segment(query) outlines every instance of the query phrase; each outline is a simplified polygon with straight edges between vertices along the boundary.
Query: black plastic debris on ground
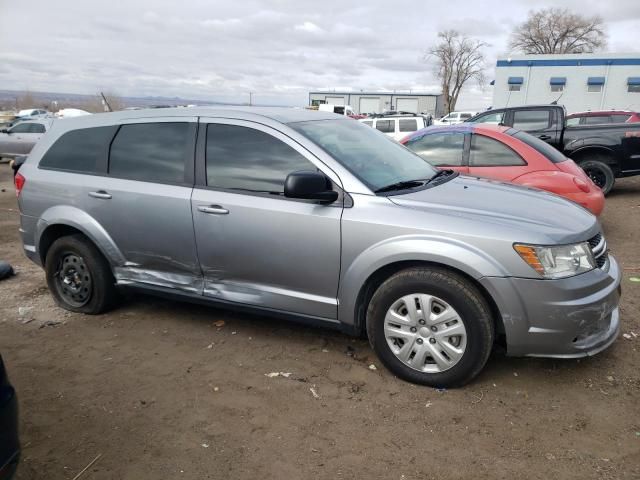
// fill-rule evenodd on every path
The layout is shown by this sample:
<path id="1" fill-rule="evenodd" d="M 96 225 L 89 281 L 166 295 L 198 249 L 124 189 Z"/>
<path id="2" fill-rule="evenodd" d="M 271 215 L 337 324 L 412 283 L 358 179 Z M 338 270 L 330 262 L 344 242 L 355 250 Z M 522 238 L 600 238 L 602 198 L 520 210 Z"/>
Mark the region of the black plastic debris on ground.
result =
<path id="1" fill-rule="evenodd" d="M 10 277 L 14 275 L 15 275 L 15 273 L 12 267 L 9 263 L 2 261 L 0 261 L 0 280 L 2 280 Z"/>

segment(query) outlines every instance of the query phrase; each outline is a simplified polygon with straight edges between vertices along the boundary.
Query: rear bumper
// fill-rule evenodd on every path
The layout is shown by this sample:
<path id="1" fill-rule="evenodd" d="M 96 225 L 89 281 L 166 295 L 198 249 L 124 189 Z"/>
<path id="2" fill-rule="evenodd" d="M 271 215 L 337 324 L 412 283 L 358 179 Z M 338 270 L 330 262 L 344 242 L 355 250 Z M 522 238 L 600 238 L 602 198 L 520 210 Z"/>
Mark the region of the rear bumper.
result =
<path id="1" fill-rule="evenodd" d="M 35 243 L 36 241 L 35 236 L 38 218 L 36 217 L 20 214 L 20 226 L 19 230 L 21 237 L 24 252 L 27 257 L 38 265 L 42 266 L 40 256 L 38 255 Z"/>
<path id="2" fill-rule="evenodd" d="M 611 255 L 603 268 L 573 277 L 557 280 L 541 280 L 518 278 L 499 278 L 485 277 L 481 281 L 495 300 L 500 310 L 505 331 L 508 355 L 566 358 L 577 358 L 597 354 L 611 345 L 618 336 L 620 329 L 620 314 L 619 310 L 621 271 L 615 259 Z"/>

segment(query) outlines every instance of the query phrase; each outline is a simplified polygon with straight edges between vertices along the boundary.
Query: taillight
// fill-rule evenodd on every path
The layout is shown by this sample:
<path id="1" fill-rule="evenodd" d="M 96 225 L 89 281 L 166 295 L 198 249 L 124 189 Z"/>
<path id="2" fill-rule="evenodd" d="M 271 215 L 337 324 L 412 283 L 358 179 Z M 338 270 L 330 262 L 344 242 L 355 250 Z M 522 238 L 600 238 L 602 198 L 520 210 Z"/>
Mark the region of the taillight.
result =
<path id="1" fill-rule="evenodd" d="M 577 177 L 573 177 L 573 180 L 576 186 L 581 190 L 587 194 L 590 190 L 588 183 Z"/>
<path id="2" fill-rule="evenodd" d="M 16 174 L 14 178 L 14 183 L 16 191 L 16 195 L 18 198 L 26 182 L 26 178 L 22 175 L 20 173 L 16 173 Z"/>

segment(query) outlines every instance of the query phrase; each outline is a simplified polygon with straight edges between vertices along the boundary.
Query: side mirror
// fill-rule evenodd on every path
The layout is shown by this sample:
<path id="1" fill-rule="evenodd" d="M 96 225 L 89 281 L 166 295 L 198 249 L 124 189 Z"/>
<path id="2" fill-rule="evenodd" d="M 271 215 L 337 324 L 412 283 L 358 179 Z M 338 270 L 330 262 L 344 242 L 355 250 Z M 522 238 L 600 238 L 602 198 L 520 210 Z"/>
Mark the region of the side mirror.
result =
<path id="1" fill-rule="evenodd" d="M 331 190 L 331 182 L 325 175 L 319 172 L 311 171 L 297 171 L 289 174 L 285 180 L 284 191 L 285 197 L 294 198 L 316 200 L 322 203 L 333 203 L 339 196 L 338 192 Z"/>
<path id="2" fill-rule="evenodd" d="M 9 129 L 5 128 L 1 129 L 0 128 L 0 133 L 10 134 L 8 133 L 10 133 Z"/>

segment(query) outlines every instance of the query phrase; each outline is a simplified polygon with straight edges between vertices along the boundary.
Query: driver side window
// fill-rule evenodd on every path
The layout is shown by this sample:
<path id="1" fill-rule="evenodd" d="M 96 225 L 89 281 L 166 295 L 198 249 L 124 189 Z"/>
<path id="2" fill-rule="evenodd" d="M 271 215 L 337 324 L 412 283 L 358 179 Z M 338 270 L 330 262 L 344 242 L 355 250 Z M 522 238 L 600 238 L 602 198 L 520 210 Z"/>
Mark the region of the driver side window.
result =
<path id="1" fill-rule="evenodd" d="M 206 164 L 207 186 L 216 188 L 283 195 L 285 181 L 288 174 L 297 171 L 317 171 L 317 167 L 297 151 L 282 141 L 260 130 L 243 126 L 211 123 L 207 126 L 206 149 Z"/>

